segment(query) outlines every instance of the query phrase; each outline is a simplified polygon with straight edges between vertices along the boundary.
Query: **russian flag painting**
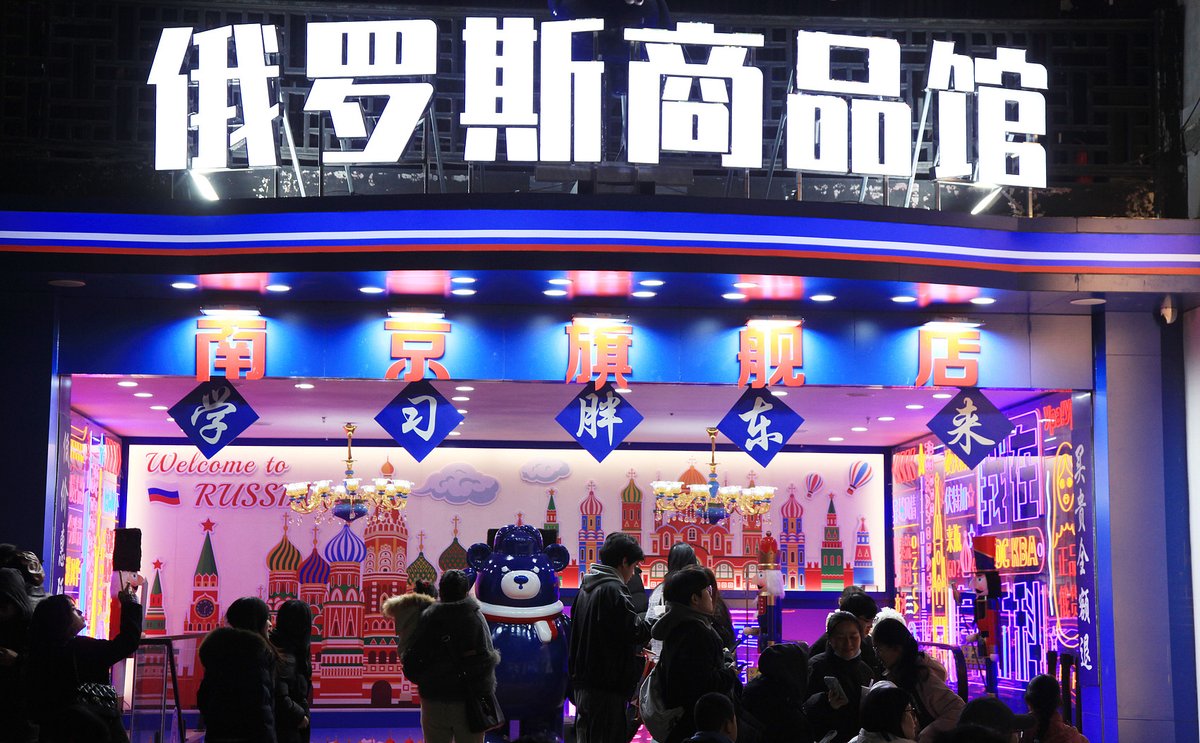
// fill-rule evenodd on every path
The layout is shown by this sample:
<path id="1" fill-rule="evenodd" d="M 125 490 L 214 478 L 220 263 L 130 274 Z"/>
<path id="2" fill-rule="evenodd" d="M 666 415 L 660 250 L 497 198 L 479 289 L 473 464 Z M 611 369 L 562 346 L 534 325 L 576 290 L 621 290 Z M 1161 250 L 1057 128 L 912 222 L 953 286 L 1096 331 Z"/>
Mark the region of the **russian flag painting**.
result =
<path id="1" fill-rule="evenodd" d="M 148 487 L 148 498 L 150 502 L 164 503 L 170 505 L 180 505 L 180 496 L 178 490 L 169 490 L 160 488 Z"/>

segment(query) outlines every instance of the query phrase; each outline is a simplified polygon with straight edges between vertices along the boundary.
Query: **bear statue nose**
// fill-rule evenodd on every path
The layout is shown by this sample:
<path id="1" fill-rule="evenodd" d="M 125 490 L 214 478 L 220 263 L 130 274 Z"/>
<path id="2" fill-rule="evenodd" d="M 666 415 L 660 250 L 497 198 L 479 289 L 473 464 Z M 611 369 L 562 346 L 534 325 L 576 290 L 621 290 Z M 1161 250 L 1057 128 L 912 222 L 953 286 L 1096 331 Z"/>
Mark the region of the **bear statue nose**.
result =
<path id="1" fill-rule="evenodd" d="M 514 578 L 514 582 L 519 586 L 522 587 L 529 582 L 529 578 L 527 576 L 519 575 Z"/>

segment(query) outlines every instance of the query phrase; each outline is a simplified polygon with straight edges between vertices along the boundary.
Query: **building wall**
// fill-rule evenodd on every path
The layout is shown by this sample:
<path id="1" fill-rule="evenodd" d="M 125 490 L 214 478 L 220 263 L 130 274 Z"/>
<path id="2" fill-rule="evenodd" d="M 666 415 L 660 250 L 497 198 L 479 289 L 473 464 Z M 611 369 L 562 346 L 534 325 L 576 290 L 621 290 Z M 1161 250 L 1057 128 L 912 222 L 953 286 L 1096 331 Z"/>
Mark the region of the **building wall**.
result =
<path id="1" fill-rule="evenodd" d="M 1195 117 L 1200 117 L 1200 109 L 1193 111 L 1200 99 L 1200 0 L 1179 0 L 1185 11 L 1183 81 L 1183 102 L 1181 115 L 1185 123 L 1190 113 Z M 1188 198 L 1188 218 L 1200 218 L 1200 153 L 1192 153 L 1187 160 Z"/>

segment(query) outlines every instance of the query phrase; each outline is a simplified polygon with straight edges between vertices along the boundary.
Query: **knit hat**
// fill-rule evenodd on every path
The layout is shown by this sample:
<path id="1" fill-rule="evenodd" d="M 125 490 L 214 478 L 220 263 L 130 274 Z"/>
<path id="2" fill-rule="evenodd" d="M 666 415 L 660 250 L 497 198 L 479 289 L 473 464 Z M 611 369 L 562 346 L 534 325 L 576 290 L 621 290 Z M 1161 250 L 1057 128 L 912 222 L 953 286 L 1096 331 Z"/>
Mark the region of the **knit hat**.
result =
<path id="1" fill-rule="evenodd" d="M 993 730 L 1007 736 L 1034 726 L 1038 720 L 1033 714 L 1016 714 L 1002 701 L 995 697 L 988 696 L 975 699 L 967 703 L 963 709 L 958 724 L 963 725 L 973 724 Z"/>

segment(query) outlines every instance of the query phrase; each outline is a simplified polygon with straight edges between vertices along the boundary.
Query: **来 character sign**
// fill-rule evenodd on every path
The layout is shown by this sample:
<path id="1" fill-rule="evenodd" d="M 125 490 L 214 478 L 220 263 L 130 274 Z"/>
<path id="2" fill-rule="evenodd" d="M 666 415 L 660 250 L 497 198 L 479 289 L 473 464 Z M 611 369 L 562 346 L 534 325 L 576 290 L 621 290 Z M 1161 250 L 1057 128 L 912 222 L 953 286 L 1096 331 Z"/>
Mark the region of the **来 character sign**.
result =
<path id="1" fill-rule="evenodd" d="M 509 162 L 600 162 L 602 153 L 604 62 L 572 58 L 576 39 L 604 31 L 603 18 L 536 22 L 529 18 L 470 18 L 464 22 L 464 98 L 459 120 L 465 131 L 464 160 L 491 162 L 499 157 L 499 132 L 504 131 L 504 155 Z M 674 30 L 625 28 L 624 40 L 644 45 L 644 58 L 628 62 L 628 162 L 658 164 L 662 151 L 720 155 L 724 168 L 763 168 L 764 84 L 762 71 L 752 65 L 751 51 L 765 45 L 762 34 L 717 32 L 709 23 L 679 23 Z M 147 80 L 156 90 L 156 170 L 225 168 L 232 150 L 244 147 L 248 167 L 278 166 L 279 127 L 286 126 L 279 107 L 280 46 L 274 25 L 241 24 L 200 31 L 188 27 L 164 29 Z M 797 31 L 795 91 L 786 97 L 786 166 L 794 170 L 867 176 L 911 177 L 921 141 L 913 142 L 913 111 L 901 95 L 901 46 L 893 39 Z M 340 144 L 320 154 L 325 164 L 386 164 L 399 162 L 413 131 L 438 94 L 438 29 L 431 19 L 308 23 L 305 75 L 313 82 L 303 110 L 327 115 Z M 932 42 L 925 94 L 936 107 L 934 145 L 939 154 L 934 175 L 1002 186 L 1045 187 L 1047 154 L 1036 138 L 1046 133 L 1047 68 L 1027 60 L 1025 49 L 997 48 L 993 59 L 955 54 L 955 42 Z M 833 58 L 847 49 L 863 58 L 861 79 L 844 79 L 833 72 Z M 362 105 L 366 99 L 384 99 L 380 115 L 369 122 Z M 366 140 L 360 150 L 345 140 Z"/>

